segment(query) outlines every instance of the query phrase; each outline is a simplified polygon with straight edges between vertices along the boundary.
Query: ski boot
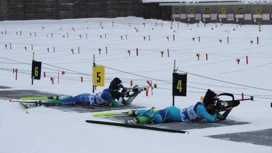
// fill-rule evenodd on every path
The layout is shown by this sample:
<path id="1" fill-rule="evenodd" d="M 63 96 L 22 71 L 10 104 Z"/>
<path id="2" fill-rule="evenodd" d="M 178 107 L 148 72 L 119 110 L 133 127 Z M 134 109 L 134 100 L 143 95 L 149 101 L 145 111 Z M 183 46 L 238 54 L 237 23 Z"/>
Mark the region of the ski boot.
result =
<path id="1" fill-rule="evenodd" d="M 138 122 L 137 118 L 135 118 L 133 119 L 124 121 L 124 124 L 134 124 L 134 125 L 138 124 Z"/>
<path id="2" fill-rule="evenodd" d="M 130 116 L 137 116 L 137 110 L 131 110 L 126 113 Z"/>
<path id="3" fill-rule="evenodd" d="M 48 99 L 52 99 L 59 100 L 59 96 L 52 96 L 48 97 Z"/>

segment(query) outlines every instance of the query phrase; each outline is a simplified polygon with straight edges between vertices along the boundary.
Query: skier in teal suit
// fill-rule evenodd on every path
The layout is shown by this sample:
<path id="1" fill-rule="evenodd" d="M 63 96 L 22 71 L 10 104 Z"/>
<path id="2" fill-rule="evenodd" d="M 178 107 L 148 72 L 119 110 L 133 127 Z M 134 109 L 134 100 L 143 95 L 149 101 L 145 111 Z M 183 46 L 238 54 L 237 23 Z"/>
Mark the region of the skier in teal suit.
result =
<path id="1" fill-rule="evenodd" d="M 219 102 L 218 104 L 216 103 L 217 99 L 217 94 L 211 90 L 209 89 L 208 89 L 205 95 L 203 102 L 198 102 L 194 105 L 181 109 L 177 107 L 173 106 L 170 106 L 160 110 L 152 110 L 154 109 L 148 110 L 143 109 L 141 110 L 134 110 L 129 112 L 130 115 L 135 116 L 136 116 L 133 120 L 129 120 L 125 122 L 127 123 L 136 124 L 156 124 L 170 122 L 194 122 L 199 121 L 205 119 L 209 122 L 212 123 L 216 122 L 217 119 L 221 120 L 225 120 L 232 109 L 233 108 L 229 108 L 224 110 L 219 108 Z M 234 107 L 238 105 L 239 105 L 239 101 L 237 101 L 231 105 Z M 220 111 L 224 111 L 223 115 L 222 113 L 221 115 Z"/>

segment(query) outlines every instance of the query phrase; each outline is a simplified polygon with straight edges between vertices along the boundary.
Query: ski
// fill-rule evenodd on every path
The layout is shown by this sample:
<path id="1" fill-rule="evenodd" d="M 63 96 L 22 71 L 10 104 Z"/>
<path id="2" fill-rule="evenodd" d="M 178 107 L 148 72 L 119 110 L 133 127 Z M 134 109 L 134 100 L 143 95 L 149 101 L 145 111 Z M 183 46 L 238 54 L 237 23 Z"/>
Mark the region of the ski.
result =
<path id="1" fill-rule="evenodd" d="M 169 129 L 156 127 L 152 126 L 148 126 L 139 124 L 130 124 L 115 122 L 102 121 L 94 120 L 86 120 L 87 123 L 98 124 L 104 125 L 117 126 L 122 127 L 133 128 L 149 130 L 159 131 L 163 132 L 180 133 L 186 134 L 190 133 L 188 131 L 180 130 Z"/>
<path id="2" fill-rule="evenodd" d="M 116 116 L 127 116 L 128 114 L 128 112 L 103 112 L 101 113 L 95 113 L 91 116 L 96 117 L 101 117 Z"/>
<path id="3" fill-rule="evenodd" d="M 26 100 L 14 99 L 10 99 L 9 102 L 13 102 L 26 103 L 40 103 L 40 101 L 38 100 Z"/>
<path id="4" fill-rule="evenodd" d="M 9 102 L 19 103 L 25 107 L 28 108 L 33 107 L 40 106 L 44 104 L 47 105 L 52 105 L 48 102 L 43 102 L 39 100 L 22 100 L 14 99 L 10 99 Z"/>
<path id="5" fill-rule="evenodd" d="M 118 116 L 125 116 L 130 115 L 129 112 L 131 111 L 127 111 L 123 112 L 101 112 L 92 114 L 93 117 L 103 117 Z M 151 107 L 151 108 L 147 110 L 147 112 L 153 110 L 155 110 L 155 107 Z M 139 114 L 142 115 L 144 114 Z"/>
<path id="6" fill-rule="evenodd" d="M 49 98 L 46 96 L 32 96 L 28 97 L 21 97 L 20 100 L 46 100 Z"/>
<path id="7" fill-rule="evenodd" d="M 65 104 L 60 104 L 56 102 L 59 100 L 49 99 L 47 100 L 53 100 L 51 101 L 32 100 L 26 100 L 10 99 L 9 102 L 11 102 L 20 103 L 20 104 L 25 106 L 26 107 L 31 108 L 29 107 L 34 107 L 43 105 L 46 106 L 69 106 L 84 107 L 92 109 L 95 109 L 95 106 L 85 105 L 81 105 Z"/>

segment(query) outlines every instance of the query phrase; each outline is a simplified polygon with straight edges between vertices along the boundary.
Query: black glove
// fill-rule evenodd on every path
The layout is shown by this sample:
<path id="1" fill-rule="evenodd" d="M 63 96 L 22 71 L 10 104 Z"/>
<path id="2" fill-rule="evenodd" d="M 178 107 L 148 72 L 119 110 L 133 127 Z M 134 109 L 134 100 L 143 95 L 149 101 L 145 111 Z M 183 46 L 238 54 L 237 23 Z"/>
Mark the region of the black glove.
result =
<path id="1" fill-rule="evenodd" d="M 121 90 L 121 95 L 123 98 L 127 96 L 128 96 L 129 91 L 128 93 L 127 90 L 127 88 L 123 87 L 122 92 Z"/>
<path id="2" fill-rule="evenodd" d="M 120 92 L 122 93 L 126 93 L 127 92 L 127 88 L 123 87 L 122 91 Z"/>
<path id="3" fill-rule="evenodd" d="M 137 93 L 138 93 L 138 88 L 133 88 L 132 92 Z"/>
<path id="4" fill-rule="evenodd" d="M 217 102 L 215 108 L 217 110 L 220 112 L 223 106 L 220 102 Z"/>

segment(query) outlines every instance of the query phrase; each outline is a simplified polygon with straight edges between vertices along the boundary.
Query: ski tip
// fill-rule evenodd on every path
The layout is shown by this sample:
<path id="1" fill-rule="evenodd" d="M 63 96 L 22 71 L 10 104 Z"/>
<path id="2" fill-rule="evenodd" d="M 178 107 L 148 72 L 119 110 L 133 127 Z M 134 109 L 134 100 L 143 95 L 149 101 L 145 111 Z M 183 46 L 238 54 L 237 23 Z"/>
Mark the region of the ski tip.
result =
<path id="1" fill-rule="evenodd" d="M 113 116 L 117 114 L 114 112 L 106 112 L 104 113 L 96 113 L 91 116 L 96 117 L 100 117 Z"/>

